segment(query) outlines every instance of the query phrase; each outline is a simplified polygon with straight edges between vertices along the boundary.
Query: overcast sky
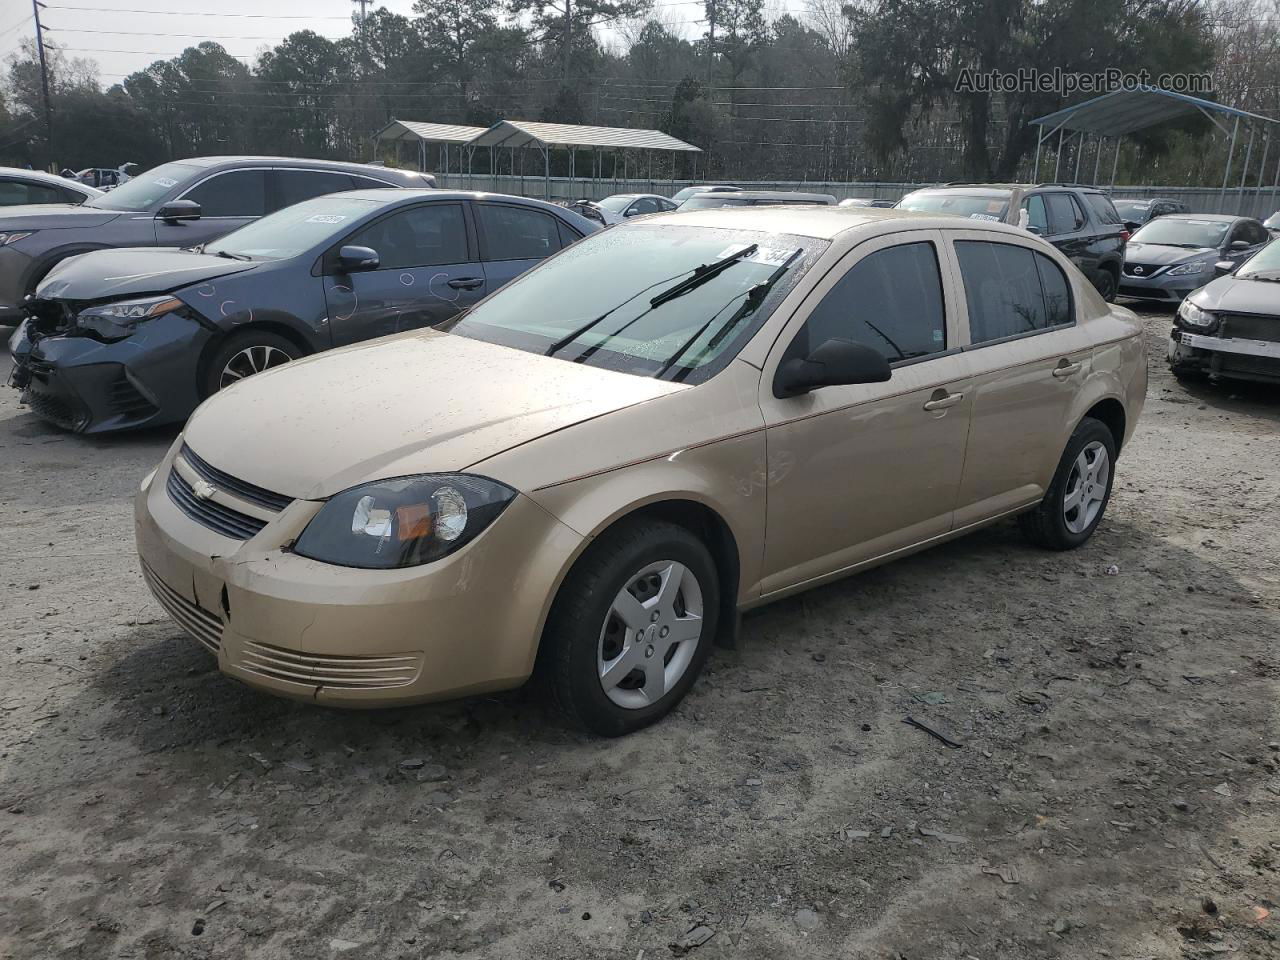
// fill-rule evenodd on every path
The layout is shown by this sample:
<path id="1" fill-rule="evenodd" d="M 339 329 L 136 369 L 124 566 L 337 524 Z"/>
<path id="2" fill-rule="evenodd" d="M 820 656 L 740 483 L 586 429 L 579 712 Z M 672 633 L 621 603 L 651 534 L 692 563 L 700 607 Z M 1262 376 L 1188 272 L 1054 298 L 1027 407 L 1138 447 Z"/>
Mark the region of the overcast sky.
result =
<path id="1" fill-rule="evenodd" d="M 103 85 L 109 85 L 159 59 L 166 59 L 205 39 L 213 39 L 248 65 L 258 53 L 297 30 L 310 29 L 328 38 L 340 38 L 350 32 L 350 15 L 359 8 L 349 0 L 217 0 L 48 0 L 42 15 L 47 39 L 65 49 L 68 56 L 92 59 L 98 64 Z M 22 40 L 35 35 L 29 0 L 0 0 L 0 59 L 17 49 Z M 685 37 L 701 35 L 702 25 L 691 22 L 703 16 L 702 0 L 657 0 L 657 15 Z M 381 0 L 370 7 L 383 7 L 410 16 L 414 0 Z M 801 0 L 776 0 L 768 7 L 800 10 Z M 607 42 L 618 38 L 608 31 L 601 36 Z"/>

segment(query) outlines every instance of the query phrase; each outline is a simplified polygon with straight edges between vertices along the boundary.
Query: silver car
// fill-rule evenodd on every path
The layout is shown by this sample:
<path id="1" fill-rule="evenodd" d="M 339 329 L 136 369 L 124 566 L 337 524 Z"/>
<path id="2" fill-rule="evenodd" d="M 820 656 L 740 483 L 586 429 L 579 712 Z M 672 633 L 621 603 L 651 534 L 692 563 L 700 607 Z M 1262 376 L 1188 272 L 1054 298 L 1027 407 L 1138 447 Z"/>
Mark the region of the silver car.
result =
<path id="1" fill-rule="evenodd" d="M 1177 303 L 1216 277 L 1215 264 L 1222 261 L 1238 263 L 1252 255 L 1271 239 L 1267 229 L 1256 219 L 1221 214 L 1179 214 L 1164 216 L 1151 221 L 1133 234 L 1127 245 L 1119 290 L 1120 296 Z"/>
<path id="2" fill-rule="evenodd" d="M 598 201 L 580 201 L 571 207 L 575 212 L 608 226 L 616 225 L 626 219 L 643 215 L 672 211 L 678 207 L 676 203 L 662 195 L 633 193 L 613 195 Z"/>

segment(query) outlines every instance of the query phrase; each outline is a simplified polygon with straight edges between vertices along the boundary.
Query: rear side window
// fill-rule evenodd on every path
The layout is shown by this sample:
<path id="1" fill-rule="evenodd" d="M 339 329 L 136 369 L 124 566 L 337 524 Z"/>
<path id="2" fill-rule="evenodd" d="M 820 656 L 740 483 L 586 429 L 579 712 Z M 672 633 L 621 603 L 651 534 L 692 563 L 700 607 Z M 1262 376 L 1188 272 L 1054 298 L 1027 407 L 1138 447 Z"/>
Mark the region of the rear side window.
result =
<path id="1" fill-rule="evenodd" d="M 1086 219 L 1078 204 L 1070 194 L 1060 193 L 1049 193 L 1045 197 L 1049 213 L 1051 232 L 1054 235 L 1078 231 L 1085 225 Z"/>
<path id="2" fill-rule="evenodd" d="M 542 259 L 559 250 L 560 242 L 556 219 L 540 211 L 502 204 L 478 203 L 473 205 L 485 239 L 486 259 L 492 261 Z"/>
<path id="3" fill-rule="evenodd" d="M 319 196 L 351 189 L 353 180 L 349 175 L 342 173 L 308 170 L 278 170 L 273 173 L 276 183 L 276 209 L 283 208 Z"/>
<path id="4" fill-rule="evenodd" d="M 71 194 L 53 186 L 16 181 L 0 181 L 0 206 L 31 204 L 60 203 L 66 201 Z M 81 197 L 75 194 L 73 202 L 80 202 Z"/>
<path id="5" fill-rule="evenodd" d="M 799 341 L 789 352 L 808 353 L 829 339 L 854 340 L 879 351 L 891 362 L 911 359 L 946 350 L 944 301 L 936 251 L 930 241 L 895 245 L 868 255 L 854 265 L 825 296 L 807 320 Z"/>
<path id="6" fill-rule="evenodd" d="M 1069 285 L 1063 272 L 1051 259 L 1024 247 L 985 241 L 956 241 L 955 247 L 962 274 L 969 315 L 971 344 L 979 344 L 1069 324 L 1073 321 Z"/>
<path id="7" fill-rule="evenodd" d="M 396 185 L 374 179 L 352 174 L 351 179 L 356 189 L 386 189 L 394 187 Z M 421 186 L 427 186 L 425 180 Z"/>
<path id="8" fill-rule="evenodd" d="M 1101 223 L 1116 225 L 1121 224 L 1121 219 L 1110 198 L 1102 194 L 1092 193 L 1083 194 L 1087 202 Z"/>
<path id="9" fill-rule="evenodd" d="M 183 196 L 200 204 L 202 217 L 260 217 L 266 212 L 266 170 L 239 170 L 215 175 L 201 183 Z"/>

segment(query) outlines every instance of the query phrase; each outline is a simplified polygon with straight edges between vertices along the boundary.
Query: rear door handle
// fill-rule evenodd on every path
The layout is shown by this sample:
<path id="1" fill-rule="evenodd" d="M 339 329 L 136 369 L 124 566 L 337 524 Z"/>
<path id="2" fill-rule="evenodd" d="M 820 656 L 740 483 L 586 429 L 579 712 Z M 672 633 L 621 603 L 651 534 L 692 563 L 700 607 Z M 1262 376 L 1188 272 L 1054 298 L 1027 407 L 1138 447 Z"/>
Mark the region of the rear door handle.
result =
<path id="1" fill-rule="evenodd" d="M 1072 376 L 1082 369 L 1082 364 L 1078 362 L 1072 362 L 1065 360 L 1061 360 L 1051 373 L 1057 378 L 1062 379 Z"/>
<path id="2" fill-rule="evenodd" d="M 466 290 L 473 290 L 483 285 L 484 281 L 482 278 L 460 278 L 447 281 L 447 284 L 451 289 Z"/>
<path id="3" fill-rule="evenodd" d="M 933 411 L 946 409 L 959 403 L 964 399 L 964 393 L 947 393 L 942 390 L 937 390 L 933 396 L 933 398 L 923 404 L 924 411 Z"/>

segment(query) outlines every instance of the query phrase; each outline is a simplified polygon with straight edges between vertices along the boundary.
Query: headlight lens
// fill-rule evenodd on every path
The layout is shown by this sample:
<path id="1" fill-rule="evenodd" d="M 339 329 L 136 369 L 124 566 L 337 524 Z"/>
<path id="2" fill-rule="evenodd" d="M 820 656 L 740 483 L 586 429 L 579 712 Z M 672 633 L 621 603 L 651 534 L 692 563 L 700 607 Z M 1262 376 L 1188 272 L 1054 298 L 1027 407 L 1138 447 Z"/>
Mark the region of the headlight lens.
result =
<path id="1" fill-rule="evenodd" d="M 25 232 L 6 232 L 0 233 L 0 246 L 6 246 L 31 236 L 36 231 L 27 231 Z"/>
<path id="2" fill-rule="evenodd" d="M 1173 276 L 1184 276 L 1201 274 L 1212 270 L 1213 266 L 1212 262 L 1206 261 L 1198 261 L 1180 265 L 1170 270 L 1168 275 Z"/>
<path id="3" fill-rule="evenodd" d="M 1192 328 L 1208 330 L 1216 324 L 1217 319 L 1215 315 L 1196 306 L 1188 301 L 1184 301 L 1178 311 L 1178 316 L 1184 325 Z"/>
<path id="4" fill-rule="evenodd" d="M 372 482 L 345 491 L 331 498 L 305 528 L 292 549 L 301 556 L 335 565 L 371 569 L 396 569 L 424 564 L 445 557 L 475 538 L 494 521 L 517 494 L 510 487 L 486 478 L 461 474 L 440 474 L 408 477 Z"/>
<path id="5" fill-rule="evenodd" d="M 77 317 L 76 326 L 82 330 L 95 334 L 104 340 L 118 340 L 129 336 L 139 323 L 184 307 L 183 301 L 167 295 L 141 299 L 121 301 L 96 305 L 85 309 Z"/>

